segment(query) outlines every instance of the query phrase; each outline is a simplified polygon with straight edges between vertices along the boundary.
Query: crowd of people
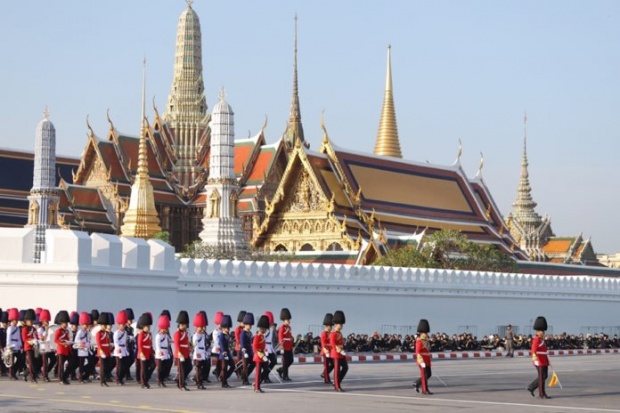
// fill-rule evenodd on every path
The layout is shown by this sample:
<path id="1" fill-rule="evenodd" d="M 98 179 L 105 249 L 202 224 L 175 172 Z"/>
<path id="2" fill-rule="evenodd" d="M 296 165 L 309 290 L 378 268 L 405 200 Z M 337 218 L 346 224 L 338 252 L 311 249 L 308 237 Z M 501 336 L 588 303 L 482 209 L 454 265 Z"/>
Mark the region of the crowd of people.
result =
<path id="1" fill-rule="evenodd" d="M 395 352 L 411 353 L 415 352 L 416 335 L 388 334 L 382 334 L 375 332 L 369 335 L 351 333 L 346 336 L 345 348 L 347 352 L 360 353 L 372 353 Z M 485 335 L 480 339 L 470 333 L 452 334 L 451 336 L 445 333 L 429 334 L 430 352 L 463 351 L 481 351 L 502 350 L 506 349 L 506 339 L 496 334 Z M 547 334 L 545 338 L 548 348 L 556 350 L 591 349 L 603 349 L 620 348 L 620 338 L 616 335 L 611 336 L 605 333 L 587 334 L 571 334 L 563 333 L 558 335 Z M 311 354 L 320 352 L 320 346 L 319 337 L 310 333 L 304 335 L 296 335 L 295 354 Z M 530 349 L 533 337 L 531 334 L 515 334 L 513 340 L 513 350 L 526 350 Z"/>

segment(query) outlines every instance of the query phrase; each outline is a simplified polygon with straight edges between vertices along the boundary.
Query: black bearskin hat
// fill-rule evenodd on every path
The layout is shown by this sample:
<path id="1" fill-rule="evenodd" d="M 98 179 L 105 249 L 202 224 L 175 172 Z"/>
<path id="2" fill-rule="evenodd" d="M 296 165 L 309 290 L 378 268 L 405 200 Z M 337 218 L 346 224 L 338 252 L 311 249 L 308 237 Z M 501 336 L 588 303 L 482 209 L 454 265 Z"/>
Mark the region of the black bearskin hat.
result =
<path id="1" fill-rule="evenodd" d="M 58 312 L 57 316 L 58 324 L 65 323 L 69 323 L 70 319 L 69 314 L 66 310 L 62 310 Z"/>
<path id="2" fill-rule="evenodd" d="M 540 316 L 536 318 L 536 319 L 533 326 L 533 329 L 537 331 L 546 331 L 548 328 L 547 322 L 545 318 L 545 317 Z"/>
<path id="3" fill-rule="evenodd" d="M 269 328 L 269 318 L 265 315 L 263 315 L 259 317 L 258 324 L 257 323 L 258 328 L 270 329 Z"/>
<path id="4" fill-rule="evenodd" d="M 29 309 L 25 311 L 24 319 L 25 321 L 30 320 L 30 321 L 34 321 L 36 317 L 36 314 L 34 310 L 33 309 Z"/>
<path id="5" fill-rule="evenodd" d="M 237 318 L 237 322 L 242 323 L 247 312 L 245 310 L 241 310 L 243 311 L 240 311 Z"/>
<path id="6" fill-rule="evenodd" d="M 346 321 L 344 312 L 339 310 L 337 312 L 336 310 L 332 318 L 333 324 L 345 324 Z"/>
<path id="7" fill-rule="evenodd" d="M 291 320 L 292 318 L 291 314 L 288 308 L 282 308 L 280 314 L 280 320 L 284 321 L 285 320 Z"/>
<path id="8" fill-rule="evenodd" d="M 178 315 L 176 321 L 177 324 L 182 324 L 189 325 L 189 315 L 187 311 L 183 310 L 181 310 Z"/>
<path id="9" fill-rule="evenodd" d="M 332 326 L 333 324 L 333 314 L 329 313 L 327 313 L 324 318 L 323 323 L 324 326 Z"/>
<path id="10" fill-rule="evenodd" d="M 424 319 L 421 319 L 419 322 L 417 329 L 417 332 L 420 333 L 427 333 L 427 335 L 430 331 L 430 326 L 428 320 Z"/>

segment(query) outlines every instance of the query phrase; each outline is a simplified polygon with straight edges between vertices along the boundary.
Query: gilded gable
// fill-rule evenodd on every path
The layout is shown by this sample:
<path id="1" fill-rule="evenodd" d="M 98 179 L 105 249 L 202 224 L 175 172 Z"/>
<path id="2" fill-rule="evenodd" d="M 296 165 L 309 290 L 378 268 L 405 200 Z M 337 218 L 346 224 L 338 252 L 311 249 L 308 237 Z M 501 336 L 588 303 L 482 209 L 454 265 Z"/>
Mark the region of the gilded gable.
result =
<path id="1" fill-rule="evenodd" d="M 327 200 L 319 191 L 306 169 L 301 169 L 291 189 L 285 196 L 286 200 L 282 208 L 282 214 L 293 213 L 293 214 L 315 212 L 319 212 L 324 213 L 327 208 Z"/>
<path id="2" fill-rule="evenodd" d="M 108 173 L 105 166 L 99 156 L 96 156 L 88 169 L 83 185 L 88 186 L 95 187 L 99 187 L 104 186 L 108 184 L 109 178 Z"/>

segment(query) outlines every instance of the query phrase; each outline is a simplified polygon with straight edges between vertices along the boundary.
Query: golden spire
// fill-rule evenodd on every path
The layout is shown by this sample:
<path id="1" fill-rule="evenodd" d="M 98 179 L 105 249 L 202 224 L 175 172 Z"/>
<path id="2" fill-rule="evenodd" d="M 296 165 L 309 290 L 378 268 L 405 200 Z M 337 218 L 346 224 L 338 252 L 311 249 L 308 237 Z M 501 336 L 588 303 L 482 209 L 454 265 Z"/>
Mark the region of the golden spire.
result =
<path id="1" fill-rule="evenodd" d="M 133 184 L 131 188 L 131 194 L 128 208 L 125 214 L 121 231 L 121 236 L 142 238 L 147 239 L 151 238 L 161 230 L 158 214 L 155 205 L 153 187 L 149 180 L 146 137 L 145 93 L 146 81 L 146 59 L 144 59 L 143 66 L 143 88 L 141 122 L 138 161 L 137 173 Z"/>
<path id="2" fill-rule="evenodd" d="M 298 88 L 297 50 L 297 15 L 295 15 L 294 20 L 295 21 L 294 28 L 294 56 L 292 102 L 289 119 L 286 130 L 284 134 L 285 142 L 288 148 L 292 148 L 296 145 L 296 140 L 300 140 L 303 145 L 308 149 L 309 145 L 305 140 L 301 118 Z"/>
<path id="3" fill-rule="evenodd" d="M 392 88 L 391 61 L 391 46 L 388 44 L 387 61 L 387 69 L 385 91 L 380 123 L 374 152 L 376 155 L 387 156 L 402 158 L 399 140 L 395 111 Z"/>

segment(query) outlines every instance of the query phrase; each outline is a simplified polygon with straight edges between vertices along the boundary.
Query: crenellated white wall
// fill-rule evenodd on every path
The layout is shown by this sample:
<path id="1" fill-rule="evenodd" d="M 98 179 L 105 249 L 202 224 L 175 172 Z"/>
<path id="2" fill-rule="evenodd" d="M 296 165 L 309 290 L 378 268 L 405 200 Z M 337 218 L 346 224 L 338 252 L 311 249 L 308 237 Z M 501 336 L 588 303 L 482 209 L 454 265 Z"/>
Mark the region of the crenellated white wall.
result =
<path id="1" fill-rule="evenodd" d="M 611 277 L 541 275 L 320 264 L 175 259 L 173 248 L 161 241 L 124 238 L 102 234 L 88 235 L 79 231 L 48 230 L 44 264 L 30 264 L 25 258 L 33 241 L 31 230 L 17 229 L 0 229 L 0 307 L 47 307 L 53 312 L 64 309 L 112 311 L 131 306 L 137 314 L 151 310 L 155 316 L 165 307 L 175 315 L 181 308 L 193 313 L 204 308 L 210 317 L 220 310 L 235 316 L 241 309 L 260 314 L 267 310 L 273 311 L 277 318 L 281 307 L 288 307 L 292 311 L 294 332 L 303 333 L 320 324 L 325 313 L 341 309 L 347 314 L 346 332 L 369 332 L 381 329 L 381 325 L 416 326 L 420 317 L 429 319 L 433 331 L 458 332 L 467 327 L 480 335 L 497 332 L 497 325 L 513 324 L 528 332 L 533 319 L 540 314 L 546 316 L 554 332 L 577 332 L 584 326 L 620 326 L 617 314 L 620 307 L 620 279 Z"/>

